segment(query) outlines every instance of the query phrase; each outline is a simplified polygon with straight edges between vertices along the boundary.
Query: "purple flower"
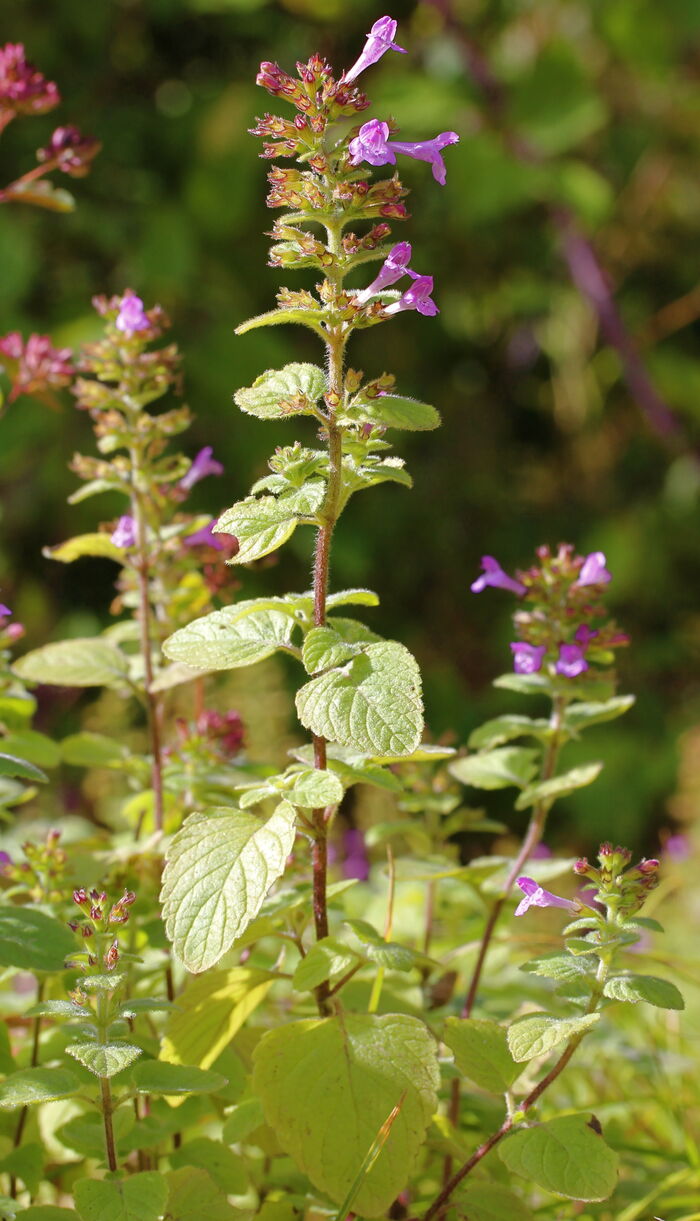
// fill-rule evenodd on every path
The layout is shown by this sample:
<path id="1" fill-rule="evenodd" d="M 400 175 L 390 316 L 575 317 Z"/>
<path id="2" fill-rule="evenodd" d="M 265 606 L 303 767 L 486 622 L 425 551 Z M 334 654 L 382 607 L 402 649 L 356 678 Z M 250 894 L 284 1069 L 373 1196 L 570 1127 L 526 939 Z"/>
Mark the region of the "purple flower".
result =
<path id="1" fill-rule="evenodd" d="M 392 49 L 402 53 L 406 53 L 405 49 L 393 42 L 397 27 L 397 21 L 388 16 L 383 16 L 375 22 L 366 38 L 365 47 L 356 62 L 342 78 L 344 84 L 348 84 L 354 80 L 367 68 L 378 61 L 388 50 Z"/>
<path id="2" fill-rule="evenodd" d="M 664 852 L 672 861 L 678 863 L 683 861 L 689 857 L 691 853 L 691 847 L 690 842 L 687 836 L 679 833 L 669 836 L 664 845 Z"/>
<path id="3" fill-rule="evenodd" d="M 575 678 L 589 668 L 588 664 L 579 645 L 573 644 L 561 644 L 559 648 L 559 657 L 554 668 L 558 674 L 571 678 Z"/>
<path id="4" fill-rule="evenodd" d="M 520 674 L 529 674 L 537 672 L 541 669 L 542 661 L 546 650 L 545 646 L 534 646 L 524 642 L 512 642 L 510 647 L 514 655 L 514 672 Z"/>
<path id="5" fill-rule="evenodd" d="M 575 632 L 574 638 L 581 647 L 585 649 L 592 639 L 598 636 L 598 631 L 590 629 L 587 624 L 581 624 Z"/>
<path id="6" fill-rule="evenodd" d="M 347 878 L 354 878 L 364 882 L 369 877 L 370 867 L 363 831 L 357 828 L 348 828 L 343 834 L 343 844 L 345 851 L 345 856 L 342 867 L 343 876 Z"/>
<path id="7" fill-rule="evenodd" d="M 115 529 L 110 537 L 110 541 L 117 547 L 124 549 L 135 546 L 136 542 L 136 524 L 134 518 L 129 515 L 123 515 L 119 519 Z"/>
<path id="8" fill-rule="evenodd" d="M 225 472 L 223 465 L 212 457 L 213 450 L 210 445 L 200 450 L 192 462 L 190 467 L 186 474 L 178 483 L 178 487 L 183 490 L 188 491 L 198 482 L 209 475 L 221 475 Z"/>
<path id="9" fill-rule="evenodd" d="M 115 323 L 117 329 L 126 334 L 131 334 L 148 329 L 150 322 L 143 306 L 143 301 L 131 290 L 127 290 L 121 300 L 119 311 Z"/>
<path id="10" fill-rule="evenodd" d="M 483 572 L 471 585 L 471 592 L 481 592 L 488 586 L 505 589 L 519 595 L 525 593 L 526 587 L 520 582 L 508 576 L 494 557 L 490 556 L 483 556 L 481 561 Z"/>
<path id="11" fill-rule="evenodd" d="M 363 124 L 357 136 L 349 144 L 350 160 L 352 165 L 357 165 L 364 161 L 375 166 L 396 163 L 396 152 L 431 163 L 433 175 L 437 182 L 444 186 L 446 179 L 446 168 L 440 151 L 446 146 L 458 142 L 459 136 L 453 131 L 444 132 L 430 140 L 415 142 L 389 141 L 389 124 L 375 119 Z"/>
<path id="12" fill-rule="evenodd" d="M 523 916 L 532 906 L 543 907 L 558 907 L 573 913 L 580 911 L 580 905 L 575 901 L 564 899 L 544 889 L 533 879 L 525 875 L 517 879 L 517 884 L 523 892 L 524 896 L 516 908 L 514 915 Z"/>
<path id="13" fill-rule="evenodd" d="M 402 295 L 399 300 L 394 302 L 388 306 L 384 307 L 384 314 L 393 315 L 406 310 L 416 310 L 424 316 L 433 316 L 439 313 L 439 309 L 431 297 L 434 281 L 432 276 L 417 276 L 412 284 Z"/>
<path id="14" fill-rule="evenodd" d="M 413 280 L 420 278 L 416 272 L 412 271 L 408 265 L 412 254 L 411 244 L 407 242 L 400 242 L 393 246 L 374 281 L 366 288 L 356 293 L 355 300 L 356 304 L 363 304 L 372 295 L 380 292 L 400 279 L 405 275 L 409 275 Z"/>
<path id="15" fill-rule="evenodd" d="M 606 558 L 603 552 L 598 551 L 589 554 L 585 559 L 577 579 L 574 584 L 580 586 L 608 583 L 612 578 L 606 567 Z"/>
<path id="16" fill-rule="evenodd" d="M 0 603 L 0 619 L 9 618 L 12 614 L 11 609 L 4 604 Z"/>
<path id="17" fill-rule="evenodd" d="M 212 547 L 219 551 L 225 549 L 225 543 L 222 538 L 213 532 L 213 528 L 216 520 L 212 519 L 209 523 L 190 535 L 185 536 L 184 540 L 185 546 L 191 546 L 204 545 Z"/>

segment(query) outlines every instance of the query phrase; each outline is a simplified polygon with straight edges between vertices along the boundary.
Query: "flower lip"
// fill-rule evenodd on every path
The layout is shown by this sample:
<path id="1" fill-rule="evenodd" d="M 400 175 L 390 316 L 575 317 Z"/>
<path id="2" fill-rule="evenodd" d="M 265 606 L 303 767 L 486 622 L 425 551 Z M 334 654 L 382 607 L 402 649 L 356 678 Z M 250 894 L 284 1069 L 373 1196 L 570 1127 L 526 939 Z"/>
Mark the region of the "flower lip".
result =
<path id="1" fill-rule="evenodd" d="M 434 282 L 432 276 L 416 276 L 413 283 L 402 295 L 399 300 L 384 308 L 384 314 L 391 315 L 407 310 L 414 309 L 424 316 L 434 316 L 440 311 L 431 297 Z"/>
<path id="2" fill-rule="evenodd" d="M 555 671 L 564 677 L 574 678 L 590 668 L 584 656 L 582 648 L 576 644 L 561 644 L 559 648 L 559 656 L 555 666 Z"/>
<path id="3" fill-rule="evenodd" d="M 387 164 L 395 164 L 397 152 L 415 159 L 427 161 L 431 164 L 434 179 L 442 186 L 446 181 L 446 168 L 442 155 L 442 149 L 459 141 L 459 135 L 453 131 L 444 132 L 431 139 L 417 142 L 409 142 L 389 140 L 389 127 L 386 122 L 374 119 L 362 125 L 357 135 L 349 143 L 350 162 L 354 167 L 364 161 L 375 166 L 381 166 Z"/>
<path id="4" fill-rule="evenodd" d="M 110 537 L 110 541 L 116 546 L 123 549 L 129 548 L 136 545 L 136 526 L 135 519 L 130 515 L 123 515 L 119 519 L 116 527 Z"/>

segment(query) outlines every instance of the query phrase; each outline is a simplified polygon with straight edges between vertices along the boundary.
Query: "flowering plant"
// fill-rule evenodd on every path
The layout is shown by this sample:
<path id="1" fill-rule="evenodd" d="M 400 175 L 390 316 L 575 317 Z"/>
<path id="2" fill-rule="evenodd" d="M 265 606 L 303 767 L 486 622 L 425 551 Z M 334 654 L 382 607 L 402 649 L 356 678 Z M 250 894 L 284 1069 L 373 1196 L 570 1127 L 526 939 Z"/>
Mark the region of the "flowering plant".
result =
<path id="1" fill-rule="evenodd" d="M 588 762 L 560 771 L 562 754 L 584 731 L 627 712 L 633 697 L 616 695 L 613 652 L 628 641 L 608 616 L 603 597 L 613 576 L 602 553 L 540 547 L 536 565 L 510 576 L 488 555 L 472 590 L 501 589 L 517 597 L 512 667 L 496 687 L 546 703 L 548 715 L 502 714 L 473 731 L 466 752 L 425 741 L 420 671 L 410 651 L 345 611 L 378 605 L 371 589 L 334 589 L 331 542 L 353 496 L 386 481 L 411 486 L 402 458 L 390 454 L 390 430 L 428 431 L 440 422 L 435 408 L 397 392 L 393 373 L 368 376 L 346 365 L 352 335 L 415 310 L 419 327 L 438 314 L 432 277 L 415 270 L 409 242 L 390 243 L 390 221 L 408 219 L 399 173 L 375 179 L 371 173 L 406 156 L 429 163 L 435 182 L 444 184 L 456 132 L 402 142 L 390 117 L 355 122 L 370 106 L 356 80 L 390 50 L 401 53 L 393 18 L 375 21 L 359 59 L 340 77 L 316 54 L 292 77 L 275 63 L 262 63 L 257 83 L 297 111 L 293 119 L 266 113 L 256 124 L 265 159 L 296 158 L 297 168 L 271 168 L 269 206 L 286 210 L 274 223 L 270 265 L 317 272 L 315 291 L 281 289 L 277 308 L 239 325 L 238 331 L 290 323 L 304 326 L 324 343 L 325 366 L 298 361 L 264 373 L 234 396 L 240 410 L 267 422 L 300 416 L 305 438 L 275 451 L 249 494 L 215 517 L 187 512 L 185 502 L 198 481 L 224 471 L 207 445 L 192 460 L 168 447 L 190 424 L 188 408 L 154 406 L 180 388 L 180 353 L 162 340 L 168 319 L 131 289 L 94 301 L 105 332 L 80 354 L 73 392 L 92 422 L 99 457 L 77 454 L 71 466 L 83 482 L 72 501 L 109 493 L 117 510 L 94 531 L 47 547 L 48 557 L 67 565 L 89 555 L 117 563 L 116 622 L 98 636 L 52 642 L 12 662 L 10 610 L 0 606 L 2 772 L 19 786 L 7 809 L 33 799 L 54 765 L 85 769 L 96 813 L 92 822 L 5 850 L 0 867 L 2 959 L 17 989 L 20 1034 L 6 1045 L 0 1109 L 9 1113 L 0 1167 L 7 1180 L 6 1216 L 47 1221 L 66 1204 L 79 1221 L 194 1221 L 199 1218 L 406 1217 L 525 1221 L 568 1200 L 574 1210 L 604 1202 L 617 1191 L 623 1141 L 605 1138 L 587 1073 L 568 1094 L 560 1081 L 585 1039 L 602 1053 L 614 1003 L 680 1011 L 684 1002 L 673 981 L 637 970 L 645 936 L 661 927 L 642 911 L 653 898 L 661 863 L 603 843 L 596 863 L 552 860 L 541 842 L 553 804 L 596 780 L 602 764 Z M 281 657 L 295 668 L 298 735 L 285 761 L 246 754 L 246 720 L 228 699 L 235 673 Z M 227 601 L 223 565 L 248 566 L 272 554 L 305 526 L 313 532 L 312 588 Z M 32 685 L 103 689 L 80 730 L 58 743 L 29 727 Z M 489 810 L 469 805 L 471 791 L 516 790 L 515 813 L 531 812 L 520 849 L 475 857 L 470 836 L 508 833 Z M 353 826 L 350 801 L 361 786 L 386 803 L 387 819 Z M 51 93 L 28 67 L 18 97 L 40 108 Z M 530 952 L 535 909 L 548 909 L 548 952 Z M 586 890 L 562 896 L 543 884 L 570 873 Z M 35 976 L 35 1004 L 22 1007 L 22 971 Z M 550 931 L 567 913 L 561 940 Z"/>

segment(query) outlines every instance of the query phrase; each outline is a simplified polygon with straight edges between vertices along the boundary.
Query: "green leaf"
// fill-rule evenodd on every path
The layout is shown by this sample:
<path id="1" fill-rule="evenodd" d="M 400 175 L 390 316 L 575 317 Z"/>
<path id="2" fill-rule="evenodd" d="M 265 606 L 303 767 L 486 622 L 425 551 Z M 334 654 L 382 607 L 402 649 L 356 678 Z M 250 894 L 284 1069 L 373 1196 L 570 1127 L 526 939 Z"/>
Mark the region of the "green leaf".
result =
<path id="1" fill-rule="evenodd" d="M 598 1201 L 607 1199 L 616 1188 L 618 1173 L 618 1158 L 599 1134 L 597 1123 L 590 1122 L 584 1115 L 569 1115 L 546 1123 L 519 1130 L 505 1140 L 498 1148 L 499 1155 L 510 1170 L 531 1180 L 545 1189 L 578 1201 Z"/>
<path id="2" fill-rule="evenodd" d="M 138 1093 L 161 1095 L 173 1095 L 203 1093 L 216 1093 L 227 1085 L 227 1079 L 218 1073 L 197 1067 L 154 1060 L 144 1060 L 135 1066 L 130 1076 Z"/>
<path id="3" fill-rule="evenodd" d="M 47 1000 L 33 1006 L 25 1012 L 27 1017 L 41 1016 L 48 1016 L 80 1018 L 92 1019 L 93 1014 L 90 1009 L 69 1000 Z"/>
<path id="4" fill-rule="evenodd" d="M 9 1075 L 0 1084 L 0 1109 L 10 1111 L 25 1106 L 36 1105 L 69 1097 L 80 1090 L 80 1081 L 74 1073 L 67 1069 L 37 1067 L 24 1069 Z"/>
<path id="5" fill-rule="evenodd" d="M 102 557 L 114 560 L 121 565 L 124 561 L 125 555 L 124 549 L 115 545 L 107 533 L 90 533 L 69 539 L 62 543 L 55 546 L 43 547 L 42 552 L 44 557 L 65 563 L 71 563 L 76 560 L 85 557 Z"/>
<path id="6" fill-rule="evenodd" d="M 27 761 L 0 751 L 0 775 L 13 776 L 37 782 L 47 782 L 48 778 L 44 772 L 33 764 Z"/>
<path id="7" fill-rule="evenodd" d="M 200 977 L 188 979 L 183 992 L 178 996 L 177 1009 L 172 1012 L 164 1035 L 161 1053 L 162 1059 L 177 1064 L 195 1065 L 207 1069 L 228 1045 L 250 1015 L 267 994 L 275 978 L 267 972 L 248 967 L 236 967 L 229 970 L 211 971 Z"/>
<path id="8" fill-rule="evenodd" d="M 602 771 L 603 763 L 595 762 L 590 764 L 582 765 L 549 780 L 543 781 L 528 788 L 519 795 L 514 807 L 519 810 L 539 802 L 552 803 L 557 799 L 592 783 Z"/>
<path id="9" fill-rule="evenodd" d="M 494 747 L 523 736 L 532 736 L 540 740 L 544 740 L 550 732 L 549 722 L 543 718 L 534 718 L 518 715 L 505 715 L 486 722 L 473 731 L 468 740 L 469 747 L 474 750 L 480 750 Z"/>
<path id="10" fill-rule="evenodd" d="M 323 370 L 314 365 L 305 363 L 290 363 L 280 370 L 268 370 L 257 378 L 251 387 L 238 390 L 234 395 L 234 401 L 241 410 L 262 419 L 278 419 L 301 414 L 314 414 L 314 406 L 326 391 L 326 376 Z"/>
<path id="11" fill-rule="evenodd" d="M 220 1141 L 205 1137 L 199 1137 L 184 1144 L 170 1156 L 170 1162 L 174 1169 L 190 1166 L 205 1170 L 220 1190 L 226 1194 L 241 1195 L 247 1191 L 248 1179 L 241 1158 Z"/>
<path id="12" fill-rule="evenodd" d="M 165 1215 L 168 1221 L 240 1221 L 241 1212 L 229 1204 L 224 1193 L 217 1185 L 207 1171 L 199 1167 L 184 1167 L 171 1172 L 165 1177 L 169 1192 Z"/>
<path id="13" fill-rule="evenodd" d="M 325 340 L 325 333 L 321 325 L 324 319 L 324 313 L 323 309 L 279 308 L 254 317 L 235 328 L 235 334 L 240 335 L 258 327 L 279 325 L 285 323 L 294 323 L 307 326 Z"/>
<path id="14" fill-rule="evenodd" d="M 653 976 L 629 974 L 610 977 L 604 986 L 604 995 L 615 1000 L 636 1003 L 644 1001 L 662 1009 L 682 1010 L 685 1008 L 684 998 L 676 986 L 669 981 Z"/>
<path id="15" fill-rule="evenodd" d="M 345 641 L 339 632 L 330 626 L 326 626 L 311 629 L 307 634 L 304 640 L 302 652 L 302 661 L 308 674 L 314 675 L 331 667 L 340 665 L 357 653 L 358 647 Z"/>
<path id="16" fill-rule="evenodd" d="M 598 963 L 598 959 L 592 955 L 576 956 L 566 953 L 555 952 L 532 960 L 521 965 L 520 970 L 527 973 L 563 981 L 570 981 L 587 977 L 595 973 Z"/>
<path id="17" fill-rule="evenodd" d="M 108 1179 L 82 1179 L 75 1183 L 73 1189 L 76 1208 L 82 1221 L 158 1221 L 164 1211 L 167 1198 L 167 1185 L 162 1175 L 148 1171 L 134 1174 L 122 1180 Z"/>
<path id="18" fill-rule="evenodd" d="M 333 669 L 313 679 L 297 691 L 296 706 L 300 721 L 305 728 L 334 742 L 379 754 L 408 755 L 418 747 L 423 729 L 423 715 L 419 669 L 415 660 L 405 647 L 394 641 L 368 645 L 364 652 L 339 669 Z"/>
<path id="19" fill-rule="evenodd" d="M 326 487 L 323 479 L 311 479 L 302 488 L 285 491 L 278 495 L 251 496 L 239 502 L 221 516 L 215 526 L 215 532 L 233 535 L 238 540 L 239 548 L 231 563 L 247 563 L 266 555 L 275 550 L 290 538 L 300 521 L 307 520 L 314 522 L 316 513 L 323 503 Z"/>
<path id="20" fill-rule="evenodd" d="M 36 1205 L 22 1211 L 21 1216 L 21 1221 L 74 1221 L 78 1215 L 73 1209 L 66 1209 L 51 1205 Z"/>
<path id="21" fill-rule="evenodd" d="M 257 914 L 269 889 L 282 875 L 294 842 L 296 817 L 293 806 L 283 800 L 269 820 L 264 822 L 246 812 L 226 808 L 190 815 L 171 843 L 164 872 L 161 898 L 166 929 L 178 956 L 189 970 L 199 972 L 215 964 Z"/>
<path id="22" fill-rule="evenodd" d="M 30 971 L 57 972 L 63 970 L 66 957 L 75 950 L 75 938 L 65 924 L 32 907 L 13 907 L 8 905 L 0 907 L 0 966 L 14 967 Z"/>
<path id="23" fill-rule="evenodd" d="M 118 649 L 100 638 L 88 639 L 75 638 L 50 644 L 26 654 L 13 664 L 14 671 L 23 679 L 41 684 L 75 687 L 103 686 L 123 688 L 129 669 L 128 658 Z"/>
<path id="24" fill-rule="evenodd" d="M 345 1014 L 341 1017 L 297 1021 L 266 1033 L 258 1043 L 254 1055 L 253 1087 L 262 1099 L 265 1116 L 281 1144 L 316 1187 L 340 1204 L 355 1180 L 357 1171 L 391 1110 L 405 1094 L 403 1105 L 383 1150 L 362 1184 L 353 1206 L 361 1216 L 372 1217 L 383 1214 L 405 1184 L 437 1102 L 438 1073 L 435 1042 L 422 1022 L 413 1017 L 398 1015 Z"/>
<path id="25" fill-rule="evenodd" d="M 528 784 L 537 771 L 539 756 L 538 750 L 520 747 L 500 747 L 482 754 L 473 755 L 454 760 L 448 767 L 449 772 L 462 783 L 489 790 L 504 788 L 514 785 L 521 788 Z"/>
<path id="26" fill-rule="evenodd" d="M 584 1033 L 597 1023 L 600 1017 L 600 1013 L 593 1013 L 570 1018 L 555 1018 L 543 1013 L 536 1013 L 515 1020 L 507 1030 L 507 1040 L 512 1059 L 519 1063 L 541 1056 L 578 1034 Z"/>
<path id="27" fill-rule="evenodd" d="M 7 193 L 9 199 L 15 202 L 24 203 L 58 213 L 69 213 L 75 209 L 75 200 L 71 193 L 60 187 L 55 187 L 49 179 L 42 179 L 24 183 L 20 180 L 12 184 Z"/>
<path id="28" fill-rule="evenodd" d="M 346 605 L 361 605 L 371 607 L 379 605 L 379 598 L 373 591 L 362 588 L 352 589 L 334 592 L 328 595 L 326 605 L 329 612 L 338 607 Z"/>
<path id="29" fill-rule="evenodd" d="M 336 937 L 326 937 L 314 943 L 297 965 L 292 981 L 292 987 L 299 992 L 311 991 L 324 981 L 341 976 L 358 963 L 358 957 Z"/>
<path id="30" fill-rule="evenodd" d="M 577 702 L 572 704 L 567 708 L 564 718 L 564 729 L 570 732 L 574 732 L 592 725 L 602 723 L 613 720 L 627 712 L 635 704 L 635 695 L 625 695 L 615 697 L 603 702 Z"/>
<path id="31" fill-rule="evenodd" d="M 408 971 L 414 967 L 419 956 L 411 949 L 394 942 L 385 940 L 377 930 L 368 922 L 358 919 L 349 919 L 344 921 L 362 944 L 364 955 L 369 959 L 390 970 Z"/>
<path id="32" fill-rule="evenodd" d="M 65 1050 L 91 1072 L 102 1079 L 108 1079 L 120 1072 L 134 1062 L 143 1053 L 140 1047 L 122 1043 L 103 1044 L 85 1043 L 68 1045 Z"/>
<path id="33" fill-rule="evenodd" d="M 257 1128 L 264 1124 L 264 1116 L 261 1101 L 257 1098 L 249 1098 L 236 1105 L 228 1112 L 223 1126 L 222 1140 L 229 1145 L 243 1141 Z"/>
<path id="34" fill-rule="evenodd" d="M 40 732 L 26 728 L 22 728 L 5 736 L 0 743 L 4 752 L 15 756 L 29 762 L 39 768 L 46 769 L 57 767 L 61 761 L 61 751 L 59 745 L 50 737 Z"/>
<path id="35" fill-rule="evenodd" d="M 373 399 L 366 399 L 360 403 L 354 403 L 345 418 L 354 423 L 365 422 L 382 425 L 386 427 L 407 430 L 429 430 L 437 428 L 441 422 L 439 413 L 433 406 L 410 398 L 386 394 Z"/>
<path id="36" fill-rule="evenodd" d="M 125 747 L 106 735 L 88 731 L 83 731 L 64 738 L 61 743 L 61 749 L 64 761 L 70 765 L 84 767 L 103 767 L 122 766 L 129 753 Z"/>
<path id="37" fill-rule="evenodd" d="M 40 1144 L 30 1143 L 12 1149 L 0 1162 L 0 1171 L 11 1175 L 20 1179 L 31 1196 L 35 1195 L 43 1178 L 44 1160 L 44 1150 Z"/>
<path id="38" fill-rule="evenodd" d="M 517 1196 L 501 1184 L 480 1179 L 474 1179 L 459 1188 L 454 1197 L 454 1205 L 459 1216 L 474 1221 L 534 1221 L 534 1215 Z"/>
<path id="39" fill-rule="evenodd" d="M 333 771 L 320 769 L 308 769 L 295 774 L 293 786 L 285 792 L 285 797 L 292 805 L 314 809 L 337 804 L 342 800 L 344 790 L 341 780 Z"/>
<path id="40" fill-rule="evenodd" d="M 506 1030 L 495 1022 L 483 1019 L 449 1017 L 445 1023 L 443 1040 L 454 1053 L 456 1065 L 461 1074 L 486 1091 L 497 1094 L 504 1093 L 513 1083 L 522 1071 L 514 1061 L 509 1050 Z"/>
<path id="41" fill-rule="evenodd" d="M 253 664 L 270 656 L 278 649 L 290 647 L 295 621 L 289 614 L 275 609 L 265 609 L 242 615 L 239 608 L 235 605 L 211 613 L 195 620 L 169 637 L 163 644 L 163 651 L 167 657 L 176 662 L 183 662 L 192 667 L 208 670 L 225 670 Z"/>

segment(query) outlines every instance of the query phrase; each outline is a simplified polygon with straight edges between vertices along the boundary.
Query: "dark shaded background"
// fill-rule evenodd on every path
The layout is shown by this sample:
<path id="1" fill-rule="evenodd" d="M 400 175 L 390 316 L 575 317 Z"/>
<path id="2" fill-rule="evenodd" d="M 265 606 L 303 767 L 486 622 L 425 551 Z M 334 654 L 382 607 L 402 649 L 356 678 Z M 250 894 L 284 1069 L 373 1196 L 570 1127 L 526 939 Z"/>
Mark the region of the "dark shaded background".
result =
<path id="1" fill-rule="evenodd" d="M 460 742 L 479 720 L 520 703 L 522 697 L 491 691 L 490 679 L 508 666 L 510 596 L 494 590 L 475 598 L 468 589 L 484 552 L 497 555 L 506 567 L 528 564 L 537 543 L 570 538 L 581 551 L 604 549 L 614 575 L 609 602 L 634 642 L 621 664 L 622 689 L 638 693 L 638 707 L 622 721 L 589 734 L 584 751 L 608 762 L 600 782 L 569 801 L 579 842 L 606 836 L 629 842 L 672 825 L 668 803 L 682 752 L 685 789 L 696 783 L 692 738 L 679 738 L 698 718 L 700 645 L 697 454 L 700 376 L 698 353 L 700 6 L 696 0 L 532 0 L 395 1 L 392 6 L 408 56 L 389 55 L 363 78 L 377 117 L 394 114 L 407 140 L 454 127 L 462 143 L 447 152 L 448 184 L 440 189 L 422 163 L 401 164 L 414 216 L 394 233 L 413 242 L 415 267 L 435 275 L 439 319 L 410 315 L 358 338 L 351 361 L 368 372 L 394 371 L 402 390 L 437 404 L 445 420 L 440 433 L 396 437 L 416 481 L 412 494 L 388 485 L 354 501 L 338 532 L 334 555 L 334 585 L 367 584 L 383 597 L 372 624 L 411 646 L 424 670 L 428 721 L 434 735 L 452 729 Z M 265 164 L 246 128 L 273 103 L 253 83 L 260 58 L 278 59 L 287 69 L 319 48 L 339 69 L 355 60 L 370 24 L 386 10 L 372 0 L 2 0 L 0 39 L 25 42 L 29 56 L 62 90 L 60 111 L 10 125 L 1 142 L 4 181 L 27 169 L 57 123 L 76 122 L 105 145 L 90 177 L 74 184 L 79 208 L 67 218 L 11 205 L 0 213 L 0 330 L 49 331 L 57 342 L 76 344 L 94 334 L 91 294 L 132 288 L 167 307 L 185 358 L 187 398 L 197 416 L 190 447 L 212 444 L 228 475 L 198 488 L 199 504 L 215 512 L 244 495 L 274 446 L 295 439 L 295 426 L 264 425 L 235 411 L 230 396 L 265 368 L 318 357 L 313 339 L 290 327 L 233 336 L 236 323 L 271 306 L 280 275 L 266 266 Z M 4 419 L 0 457 L 3 513 L 0 570 L 3 597 L 28 624 L 29 644 L 100 628 L 111 596 L 112 567 L 96 561 L 64 568 L 41 558 L 41 549 L 120 511 L 117 503 L 64 504 L 76 481 L 65 466 L 75 448 L 92 451 L 89 423 L 67 400 L 61 413 L 24 399 Z M 680 427 L 666 437 L 653 430 L 624 382 L 618 356 L 601 338 L 595 312 L 568 275 L 551 209 L 563 204 L 595 244 L 629 332 Z M 307 586 L 307 546 L 301 531 L 276 565 L 242 577 L 246 594 Z M 476 43 L 503 88 L 487 105 L 472 76 Z M 287 272 L 282 281 L 301 288 L 309 277 Z M 538 156 L 523 162 L 518 139 Z M 693 801 L 671 807 L 692 817 Z"/>

